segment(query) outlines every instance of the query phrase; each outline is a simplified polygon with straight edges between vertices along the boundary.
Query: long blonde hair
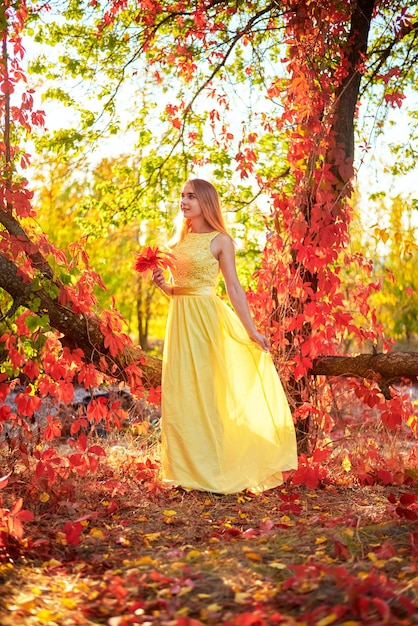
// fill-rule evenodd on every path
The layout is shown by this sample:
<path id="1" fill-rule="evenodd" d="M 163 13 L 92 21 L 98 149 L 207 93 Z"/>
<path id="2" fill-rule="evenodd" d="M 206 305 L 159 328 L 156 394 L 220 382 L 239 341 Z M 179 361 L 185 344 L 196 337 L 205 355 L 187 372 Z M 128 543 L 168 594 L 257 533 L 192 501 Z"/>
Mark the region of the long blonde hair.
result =
<path id="1" fill-rule="evenodd" d="M 229 235 L 221 210 L 219 196 L 215 187 L 209 182 L 203 179 L 196 178 L 188 180 L 185 184 L 189 183 L 192 187 L 200 206 L 204 218 L 213 229 L 219 232 Z M 189 219 L 183 219 L 178 235 L 175 238 L 177 244 L 184 239 L 187 233 L 191 231 L 191 224 Z"/>

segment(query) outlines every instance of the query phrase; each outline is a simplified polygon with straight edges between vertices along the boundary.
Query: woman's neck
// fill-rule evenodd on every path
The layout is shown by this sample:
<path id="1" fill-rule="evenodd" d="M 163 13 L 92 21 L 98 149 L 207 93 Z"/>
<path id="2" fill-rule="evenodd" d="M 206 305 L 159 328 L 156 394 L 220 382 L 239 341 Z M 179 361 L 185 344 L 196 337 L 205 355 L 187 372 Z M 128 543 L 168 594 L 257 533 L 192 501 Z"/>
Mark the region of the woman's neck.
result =
<path id="1" fill-rule="evenodd" d="M 204 219 L 199 219 L 191 220 L 190 228 L 190 232 L 197 234 L 202 234 L 207 233 L 215 231 L 214 230 L 210 224 L 203 218 Z"/>

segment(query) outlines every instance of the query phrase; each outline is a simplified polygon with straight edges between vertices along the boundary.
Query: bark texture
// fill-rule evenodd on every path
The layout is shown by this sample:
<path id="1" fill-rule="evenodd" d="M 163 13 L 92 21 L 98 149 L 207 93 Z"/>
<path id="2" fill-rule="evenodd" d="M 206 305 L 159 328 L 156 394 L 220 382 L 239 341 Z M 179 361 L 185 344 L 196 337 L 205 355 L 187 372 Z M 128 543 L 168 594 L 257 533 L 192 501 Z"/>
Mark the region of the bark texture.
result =
<path id="1" fill-rule="evenodd" d="M 355 356 L 326 356 L 315 359 L 311 372 L 312 375 L 337 376 L 352 376 L 366 378 L 382 378 L 387 384 L 391 384 L 399 382 L 403 379 L 414 380 L 418 378 L 418 352 L 390 352 L 392 353 L 362 354 Z"/>

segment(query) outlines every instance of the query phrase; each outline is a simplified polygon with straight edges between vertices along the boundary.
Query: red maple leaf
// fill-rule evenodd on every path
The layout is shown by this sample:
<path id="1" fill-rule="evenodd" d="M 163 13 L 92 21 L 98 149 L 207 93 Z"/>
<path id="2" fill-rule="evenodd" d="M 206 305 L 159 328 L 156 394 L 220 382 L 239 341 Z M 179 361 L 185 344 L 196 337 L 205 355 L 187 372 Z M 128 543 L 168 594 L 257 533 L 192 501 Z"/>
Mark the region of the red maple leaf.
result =
<path id="1" fill-rule="evenodd" d="M 156 268 L 160 268 L 164 269 L 168 267 L 173 267 L 173 262 L 174 256 L 170 253 L 163 253 L 157 248 L 147 247 L 142 253 L 137 255 L 134 267 L 135 270 L 142 273 Z"/>

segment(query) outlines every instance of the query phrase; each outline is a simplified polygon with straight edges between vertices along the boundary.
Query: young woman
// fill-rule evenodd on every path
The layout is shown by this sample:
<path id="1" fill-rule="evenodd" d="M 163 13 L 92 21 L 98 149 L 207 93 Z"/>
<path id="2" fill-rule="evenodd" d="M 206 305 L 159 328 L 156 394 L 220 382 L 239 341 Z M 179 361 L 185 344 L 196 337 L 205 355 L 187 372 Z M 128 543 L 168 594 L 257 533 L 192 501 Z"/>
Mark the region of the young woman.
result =
<path id="1" fill-rule="evenodd" d="M 181 195 L 180 207 L 184 220 L 178 243 L 172 249 L 175 259 L 170 282 L 166 282 L 163 271 L 159 269 L 153 271 L 153 281 L 171 298 L 168 316 L 164 349 L 162 383 L 162 470 L 164 484 L 224 494 L 239 492 L 248 489 L 256 493 L 282 484 L 282 471 L 297 468 L 296 440 L 293 421 L 282 386 L 269 353 L 269 340 L 258 332 L 251 316 L 245 294 L 236 272 L 234 244 L 225 226 L 216 189 L 206 180 L 194 179 L 186 182 Z M 228 295 L 236 313 L 214 293 L 220 270 L 225 281 Z"/>

